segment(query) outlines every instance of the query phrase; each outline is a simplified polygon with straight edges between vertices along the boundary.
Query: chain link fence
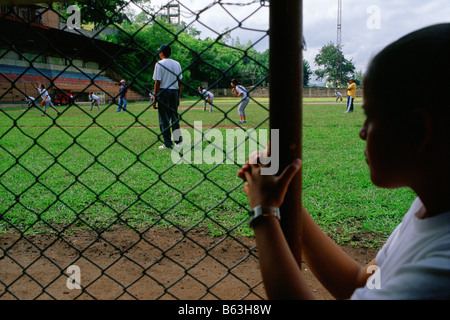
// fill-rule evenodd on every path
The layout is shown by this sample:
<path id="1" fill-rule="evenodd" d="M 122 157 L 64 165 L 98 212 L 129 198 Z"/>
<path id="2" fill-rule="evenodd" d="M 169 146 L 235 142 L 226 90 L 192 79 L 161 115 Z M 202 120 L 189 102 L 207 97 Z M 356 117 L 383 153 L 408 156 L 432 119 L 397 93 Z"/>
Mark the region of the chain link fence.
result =
<path id="1" fill-rule="evenodd" d="M 0 299 L 264 299 L 265 295 L 258 267 L 255 245 L 246 221 L 248 202 L 236 173 L 254 146 L 251 132 L 259 132 L 259 145 L 267 144 L 263 134 L 268 127 L 268 15 L 269 1 L 212 1 L 194 9 L 190 1 L 167 1 L 157 6 L 151 1 L 97 1 L 0 6 L 0 199 Z M 154 86 L 153 71 L 161 44 L 172 46 L 172 58 L 180 62 L 183 71 L 181 101 L 178 110 L 184 141 L 182 150 L 159 150 L 162 140 L 157 111 L 151 102 Z M 237 116 L 241 98 L 232 97 L 230 81 L 237 78 L 250 94 L 246 123 Z M 124 80 L 128 88 L 126 111 L 118 112 L 120 80 Z M 42 84 L 48 92 L 55 108 L 42 106 L 40 102 L 45 96 L 34 87 Z M 199 91 L 201 86 L 215 95 L 211 105 Z M 244 44 L 239 40 L 250 34 L 253 40 Z M 100 97 L 97 104 L 92 96 Z"/>

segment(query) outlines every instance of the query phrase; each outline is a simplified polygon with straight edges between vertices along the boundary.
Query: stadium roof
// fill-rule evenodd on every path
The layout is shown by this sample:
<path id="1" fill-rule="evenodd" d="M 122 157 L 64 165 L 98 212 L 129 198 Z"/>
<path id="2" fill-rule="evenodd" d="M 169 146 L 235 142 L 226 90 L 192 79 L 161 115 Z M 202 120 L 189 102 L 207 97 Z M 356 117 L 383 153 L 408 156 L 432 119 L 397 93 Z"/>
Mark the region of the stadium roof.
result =
<path id="1" fill-rule="evenodd" d="M 65 57 L 69 59 L 78 58 L 90 61 L 102 62 L 109 61 L 125 53 L 129 53 L 132 49 L 124 46 L 93 38 L 80 34 L 57 29 L 33 25 L 8 19 L 4 17 L 0 17 L 0 47 L 7 47 L 19 53 L 26 52 L 31 52 L 43 55 L 55 55 Z"/>

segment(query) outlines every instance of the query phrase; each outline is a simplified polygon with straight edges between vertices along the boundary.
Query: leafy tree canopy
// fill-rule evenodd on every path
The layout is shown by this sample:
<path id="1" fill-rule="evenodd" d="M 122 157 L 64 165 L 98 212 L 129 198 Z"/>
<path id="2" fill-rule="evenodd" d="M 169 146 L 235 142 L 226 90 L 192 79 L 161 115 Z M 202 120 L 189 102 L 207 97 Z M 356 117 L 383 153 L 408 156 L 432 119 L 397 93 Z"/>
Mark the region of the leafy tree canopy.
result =
<path id="1" fill-rule="evenodd" d="M 183 80 L 191 94 L 196 94 L 198 85 L 206 83 L 211 87 L 229 87 L 231 78 L 239 78 L 244 85 L 249 86 L 262 84 L 266 81 L 268 72 L 268 51 L 261 53 L 252 48 L 252 44 L 241 45 L 238 38 L 232 40 L 224 30 L 221 36 L 216 39 L 200 39 L 200 31 L 183 23 L 179 25 L 170 23 L 163 19 L 153 17 L 149 17 L 139 14 L 133 22 L 124 21 L 120 26 L 120 32 L 106 36 L 104 40 L 120 44 L 128 48 L 129 53 L 121 56 L 114 61 L 115 66 L 127 73 L 126 78 L 132 79 L 142 88 L 152 88 L 153 84 L 152 77 L 155 63 L 159 60 L 157 49 L 163 44 L 170 44 L 172 48 L 172 58 L 180 62 L 183 68 Z"/>
<path id="2" fill-rule="evenodd" d="M 303 87 L 307 87 L 310 80 L 310 78 L 312 74 L 312 72 L 308 61 L 304 60 L 303 61 Z"/>
<path id="3" fill-rule="evenodd" d="M 121 22 L 126 17 L 123 13 L 124 9 L 128 7 L 128 2 L 124 0 L 88 0 L 86 1 L 74 1 L 54 3 L 53 8 L 58 11 L 63 20 L 67 20 L 71 13 L 67 12 L 67 8 L 72 5 L 77 6 L 80 10 L 81 24 L 94 24 L 95 27 L 106 27 L 111 24 L 117 22 Z"/>
<path id="4" fill-rule="evenodd" d="M 152 77 L 155 63 L 159 60 L 157 49 L 163 44 L 170 44 L 172 48 L 172 58 L 180 62 L 183 68 L 184 92 L 191 94 L 197 94 L 197 87 L 206 83 L 211 87 L 229 87 L 231 78 L 238 78 L 245 86 L 262 85 L 268 85 L 269 50 L 259 52 L 252 48 L 252 43 L 242 44 L 239 38 L 231 38 L 229 28 L 222 29 L 217 39 L 206 38 L 201 40 L 201 32 L 183 22 L 179 25 L 171 23 L 159 16 L 152 8 L 150 0 L 140 0 L 136 2 L 144 10 L 140 13 L 129 12 L 126 0 L 87 0 L 52 4 L 58 10 L 62 18 L 70 16 L 66 11 L 69 5 L 76 5 L 80 8 L 82 24 L 93 24 L 98 28 L 114 27 L 118 32 L 109 34 L 101 39 L 125 46 L 125 54 L 118 55 L 108 66 L 123 78 L 127 79 L 137 91 L 151 91 L 153 87 Z M 308 83 L 312 72 L 308 63 L 303 60 L 304 86 Z M 124 19 L 124 11 L 128 17 Z"/>
<path id="5" fill-rule="evenodd" d="M 355 71 L 355 67 L 352 61 L 346 60 L 341 50 L 337 48 L 334 44 L 330 42 L 327 45 L 323 46 L 319 52 L 314 59 L 315 63 L 319 68 L 314 71 L 314 72 L 318 79 L 324 79 L 328 82 L 334 83 L 336 86 L 345 85 L 349 79 Z M 340 75 L 338 71 L 340 70 Z"/>

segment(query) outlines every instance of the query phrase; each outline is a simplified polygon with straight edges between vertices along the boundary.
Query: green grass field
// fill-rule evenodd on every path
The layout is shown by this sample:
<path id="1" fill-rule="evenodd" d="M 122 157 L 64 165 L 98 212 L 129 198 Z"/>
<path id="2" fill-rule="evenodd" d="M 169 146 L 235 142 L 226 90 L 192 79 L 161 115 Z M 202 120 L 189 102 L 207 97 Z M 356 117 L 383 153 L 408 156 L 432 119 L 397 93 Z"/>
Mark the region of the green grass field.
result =
<path id="1" fill-rule="evenodd" d="M 13 109 L 0 111 L 0 232 L 42 233 L 47 232 L 76 232 L 77 228 L 91 228 L 104 231 L 126 223 L 141 231 L 151 227 L 207 228 L 212 235 L 229 234 L 251 236 L 252 232 L 243 221 L 247 213 L 248 205 L 246 196 L 242 190 L 243 182 L 236 177 L 240 164 L 173 164 L 170 150 L 159 150 L 159 129 L 157 112 L 144 103 L 128 103 L 128 112 L 116 113 L 116 106 L 101 105 L 102 110 L 89 111 L 89 106 L 65 108 L 59 107 L 63 114 L 57 119 L 54 110 L 48 109 L 48 117 L 41 117 L 38 110 Z M 400 221 L 415 195 L 407 189 L 391 190 L 379 189 L 371 184 L 363 154 L 364 143 L 357 135 L 364 118 L 360 105 L 353 114 L 344 114 L 345 104 L 335 104 L 333 98 L 304 99 L 303 152 L 303 203 L 323 229 L 339 243 L 354 242 L 360 245 L 379 245 Z M 236 99 L 215 99 L 218 108 L 212 113 L 202 111 L 204 105 L 196 100 L 184 100 L 180 107 L 183 128 L 193 133 L 193 121 L 202 121 L 203 129 L 217 128 L 225 134 L 225 130 L 237 128 Z M 243 129 L 268 127 L 268 99 L 259 99 L 247 106 L 247 121 Z M 205 140 L 203 148 L 210 144 Z"/>

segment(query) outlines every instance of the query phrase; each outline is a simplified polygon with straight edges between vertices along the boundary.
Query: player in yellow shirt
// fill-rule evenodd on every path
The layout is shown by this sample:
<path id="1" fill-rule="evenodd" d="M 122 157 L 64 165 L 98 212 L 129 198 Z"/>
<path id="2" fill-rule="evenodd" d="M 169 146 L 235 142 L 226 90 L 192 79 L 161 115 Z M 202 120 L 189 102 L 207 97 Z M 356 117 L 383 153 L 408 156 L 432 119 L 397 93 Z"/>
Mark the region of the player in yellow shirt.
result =
<path id="1" fill-rule="evenodd" d="M 347 89 L 347 109 L 345 113 L 353 112 L 353 103 L 356 96 L 356 85 L 355 80 L 353 77 L 349 79 L 350 84 Z"/>

